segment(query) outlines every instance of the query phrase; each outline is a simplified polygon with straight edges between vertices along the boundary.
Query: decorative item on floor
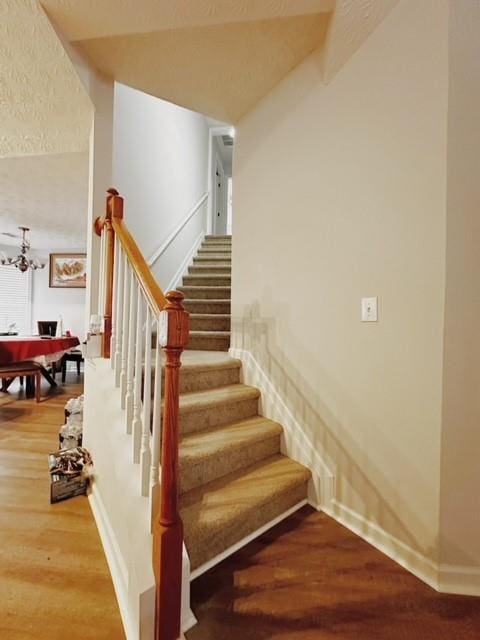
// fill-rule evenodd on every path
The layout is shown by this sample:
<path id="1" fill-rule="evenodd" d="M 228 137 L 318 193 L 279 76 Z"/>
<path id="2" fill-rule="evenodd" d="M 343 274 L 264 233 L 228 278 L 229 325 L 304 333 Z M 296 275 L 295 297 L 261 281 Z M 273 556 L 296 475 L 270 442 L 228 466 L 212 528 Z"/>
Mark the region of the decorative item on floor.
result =
<path id="1" fill-rule="evenodd" d="M 49 284 L 50 288 L 86 288 L 86 271 L 87 263 L 86 254 L 82 253 L 75 254 L 50 254 L 50 275 Z"/>
<path id="2" fill-rule="evenodd" d="M 92 474 L 92 460 L 90 454 L 85 448 L 78 447 L 67 449 L 63 449 L 55 453 L 49 454 L 49 468 L 51 480 L 50 502 L 53 503 L 86 493 Z"/>
<path id="3" fill-rule="evenodd" d="M 79 446 L 82 446 L 83 434 L 83 402 L 84 396 L 82 395 L 77 398 L 73 398 L 68 401 L 65 406 L 65 424 L 59 429 L 59 449 L 66 449 Z"/>
<path id="4" fill-rule="evenodd" d="M 42 261 L 38 258 L 30 254 L 30 243 L 26 237 L 26 232 L 30 230 L 29 228 L 22 226 L 19 227 L 22 233 L 22 239 L 20 251 L 20 254 L 14 257 L 8 256 L 2 251 L 0 258 L 0 263 L 5 266 L 14 266 L 22 272 L 26 272 L 30 269 L 35 270 L 44 268 L 46 263 Z"/>

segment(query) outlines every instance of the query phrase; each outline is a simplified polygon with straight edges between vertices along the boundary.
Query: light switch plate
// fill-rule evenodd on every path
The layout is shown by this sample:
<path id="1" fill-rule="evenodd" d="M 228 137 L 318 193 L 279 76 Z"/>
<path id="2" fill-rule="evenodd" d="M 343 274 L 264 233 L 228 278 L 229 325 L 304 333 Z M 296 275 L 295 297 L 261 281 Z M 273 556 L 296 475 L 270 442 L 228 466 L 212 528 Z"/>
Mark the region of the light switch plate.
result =
<path id="1" fill-rule="evenodd" d="M 377 297 L 371 297 L 369 298 L 362 298 L 361 303 L 361 316 L 362 322 L 378 322 L 378 308 Z"/>

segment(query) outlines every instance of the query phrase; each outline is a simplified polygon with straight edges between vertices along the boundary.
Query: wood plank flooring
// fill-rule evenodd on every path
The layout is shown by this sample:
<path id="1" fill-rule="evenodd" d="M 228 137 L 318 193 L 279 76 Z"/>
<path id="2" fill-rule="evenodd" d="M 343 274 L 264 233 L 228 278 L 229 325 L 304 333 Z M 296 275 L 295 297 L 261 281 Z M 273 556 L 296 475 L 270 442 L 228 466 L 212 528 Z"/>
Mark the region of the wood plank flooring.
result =
<path id="1" fill-rule="evenodd" d="M 63 636 L 69 640 L 121 640 L 125 638 L 112 583 L 100 540 L 87 498 L 81 496 L 53 505 L 49 504 L 49 482 L 47 454 L 57 448 L 57 432 L 63 421 L 63 407 L 67 399 L 82 393 L 82 384 L 62 384 L 38 405 L 31 399 L 26 400 L 17 385 L 10 394 L 0 393 L 0 639 L 5 640 L 50 639 Z M 41 394 L 49 393 L 45 382 Z"/>
<path id="2" fill-rule="evenodd" d="M 324 514 L 305 507 L 192 583 L 192 608 L 200 623 L 187 633 L 188 640 L 477 640 L 480 636 L 480 598 L 443 595 L 433 590 L 357 536 Z"/>

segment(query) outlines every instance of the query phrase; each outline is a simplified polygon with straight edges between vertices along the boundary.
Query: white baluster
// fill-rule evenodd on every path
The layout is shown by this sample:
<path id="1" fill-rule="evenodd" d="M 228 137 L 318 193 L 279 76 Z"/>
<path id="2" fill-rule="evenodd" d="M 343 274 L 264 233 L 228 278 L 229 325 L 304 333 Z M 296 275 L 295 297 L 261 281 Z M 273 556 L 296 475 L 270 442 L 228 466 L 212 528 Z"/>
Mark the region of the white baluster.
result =
<path id="1" fill-rule="evenodd" d="M 133 399 L 133 421 L 132 425 L 133 437 L 133 459 L 134 463 L 140 463 L 140 452 L 142 429 L 142 400 L 141 396 L 142 390 L 142 381 L 143 369 L 142 365 L 143 353 L 143 339 L 144 335 L 143 328 L 143 310 L 144 302 L 141 290 L 138 286 L 137 297 L 137 310 L 136 325 L 135 348 L 134 378 Z"/>
<path id="2" fill-rule="evenodd" d="M 148 302 L 146 306 L 145 329 L 145 353 L 144 376 L 143 405 L 142 431 L 141 440 L 140 460 L 141 468 L 141 492 L 142 496 L 149 496 L 149 478 L 151 461 L 150 444 L 151 403 L 151 390 L 152 360 L 151 356 L 152 348 L 152 339 L 151 314 Z"/>
<path id="3" fill-rule="evenodd" d="M 151 445 L 150 490 L 150 502 L 151 524 L 152 529 L 158 508 L 159 496 L 159 475 L 161 444 L 161 432 L 162 428 L 161 421 L 161 407 L 162 401 L 161 397 L 162 375 L 162 360 L 161 349 L 158 344 L 159 328 L 159 323 L 157 318 L 156 327 L 156 332 L 155 371 L 152 432 Z"/>
<path id="4" fill-rule="evenodd" d="M 129 311 L 130 289 L 132 274 L 126 256 L 124 257 L 124 284 L 123 307 L 123 318 L 122 322 L 123 326 L 122 340 L 121 361 L 120 386 L 121 392 L 121 408 L 125 410 L 125 400 L 127 377 L 127 354 L 128 346 L 129 324 Z"/>
<path id="5" fill-rule="evenodd" d="M 115 372 L 115 383 L 116 387 L 120 387 L 121 361 L 122 348 L 123 326 L 123 310 L 124 288 L 124 276 L 125 266 L 124 268 L 125 257 L 120 242 L 117 237 L 116 244 L 116 264 L 117 278 L 115 288 L 115 343 L 113 355 L 113 361 Z"/>
<path id="6" fill-rule="evenodd" d="M 116 303 L 118 295 L 118 287 L 119 255 L 118 239 L 114 235 L 114 268 L 112 292 L 112 308 L 111 329 L 110 352 L 110 360 L 111 368 L 114 369 L 115 359 L 116 334 L 117 330 L 117 317 L 116 310 L 117 306 Z"/>
<path id="7" fill-rule="evenodd" d="M 138 283 L 132 271 L 129 304 L 129 329 L 128 334 L 126 390 L 125 400 L 126 418 L 126 431 L 129 435 L 132 431 L 133 409 L 133 381 L 134 375 L 135 353 L 136 323 L 136 305 L 138 289 Z"/>
<path id="8" fill-rule="evenodd" d="M 105 238 L 106 234 L 104 229 L 102 229 L 100 240 L 99 263 L 99 274 L 100 272 L 98 295 L 98 314 L 103 316 L 105 308 L 104 307 L 104 294 L 106 274 L 105 271 Z"/>

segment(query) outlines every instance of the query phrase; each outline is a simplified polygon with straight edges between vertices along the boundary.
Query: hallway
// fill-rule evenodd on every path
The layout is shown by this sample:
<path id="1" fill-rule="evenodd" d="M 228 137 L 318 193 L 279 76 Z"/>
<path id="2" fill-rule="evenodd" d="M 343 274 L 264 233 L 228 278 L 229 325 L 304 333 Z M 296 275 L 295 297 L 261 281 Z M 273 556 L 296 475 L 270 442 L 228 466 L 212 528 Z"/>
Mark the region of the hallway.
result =
<path id="1" fill-rule="evenodd" d="M 82 384 L 61 385 L 37 406 L 33 399 L 26 400 L 16 392 L 0 395 L 0 635 L 3 640 L 44 640 L 65 635 L 71 640 L 122 640 L 124 634 L 110 576 L 100 540 L 87 499 L 81 496 L 53 505 L 49 505 L 49 480 L 47 454 L 56 449 L 58 441 L 57 431 L 63 422 L 63 408 L 66 401 L 82 392 Z"/>
<path id="2" fill-rule="evenodd" d="M 476 640 L 480 637 L 480 599 L 439 594 L 371 546 L 324 514 L 305 507 L 196 580 L 192 586 L 192 608 L 200 623 L 187 634 L 188 640 Z"/>

